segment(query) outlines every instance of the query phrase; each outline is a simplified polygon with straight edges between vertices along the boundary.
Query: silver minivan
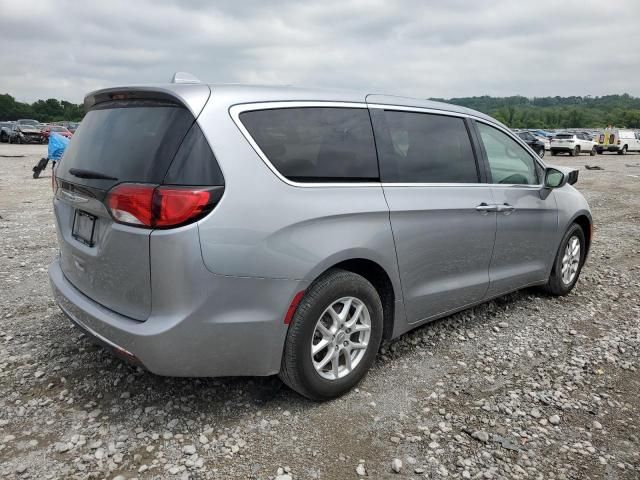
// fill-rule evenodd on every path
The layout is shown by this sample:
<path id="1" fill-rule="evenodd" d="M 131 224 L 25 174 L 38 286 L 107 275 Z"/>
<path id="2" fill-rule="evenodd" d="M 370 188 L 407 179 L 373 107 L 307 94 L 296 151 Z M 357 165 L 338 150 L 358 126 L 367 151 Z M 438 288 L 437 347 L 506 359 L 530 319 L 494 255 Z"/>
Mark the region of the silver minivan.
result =
<path id="1" fill-rule="evenodd" d="M 578 171 L 547 166 L 524 142 L 495 120 L 476 111 L 431 101 L 373 94 L 291 88 L 173 83 L 168 85 L 113 88 L 90 93 L 85 99 L 86 114 L 56 171 L 54 205 L 60 251 L 48 270 L 55 298 L 64 313 L 79 327 L 120 356 L 159 375 L 182 376 L 279 375 L 286 384 L 315 401 L 338 396 L 354 386 L 372 365 L 381 342 L 435 319 L 525 287 L 540 285 L 553 295 L 565 295 L 575 286 L 592 239 L 592 220 L 587 202 L 574 186 Z"/>

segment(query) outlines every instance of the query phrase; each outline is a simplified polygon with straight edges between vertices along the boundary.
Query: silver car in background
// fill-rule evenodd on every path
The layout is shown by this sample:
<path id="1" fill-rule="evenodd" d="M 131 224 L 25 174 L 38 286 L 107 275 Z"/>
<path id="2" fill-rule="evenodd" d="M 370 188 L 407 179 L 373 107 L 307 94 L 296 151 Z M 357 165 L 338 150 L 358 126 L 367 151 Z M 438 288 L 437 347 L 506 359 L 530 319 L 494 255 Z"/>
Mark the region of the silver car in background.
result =
<path id="1" fill-rule="evenodd" d="M 48 269 L 55 299 L 66 315 L 83 330 L 121 356 L 159 375 L 182 376 L 280 375 L 285 384 L 315 401 L 339 396 L 356 384 L 372 365 L 382 339 L 390 339 L 435 319 L 525 287 L 543 285 L 552 295 L 564 295 L 574 288 L 591 243 L 592 221 L 587 202 L 573 186 L 578 171 L 546 166 L 526 144 L 496 120 L 473 110 L 436 102 L 374 94 L 286 88 L 173 83 L 168 85 L 113 88 L 90 93 L 85 100 L 86 114 L 57 169 L 54 204 L 60 253 Z"/>

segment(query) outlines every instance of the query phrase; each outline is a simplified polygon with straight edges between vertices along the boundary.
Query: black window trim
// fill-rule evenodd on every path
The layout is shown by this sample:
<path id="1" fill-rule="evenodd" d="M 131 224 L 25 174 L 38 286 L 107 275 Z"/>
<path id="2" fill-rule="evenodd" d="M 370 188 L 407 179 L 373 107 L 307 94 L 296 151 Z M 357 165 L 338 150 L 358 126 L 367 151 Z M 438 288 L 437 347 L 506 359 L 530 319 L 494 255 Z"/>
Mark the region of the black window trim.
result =
<path id="1" fill-rule="evenodd" d="M 481 155 L 487 181 L 487 184 L 496 187 L 513 187 L 531 189 L 541 189 L 543 186 L 543 178 L 537 178 L 539 183 L 531 185 L 527 184 L 511 184 L 493 183 L 487 154 L 476 123 L 482 123 L 503 133 L 520 145 L 529 155 L 537 166 L 539 166 L 543 172 L 546 168 L 545 164 L 541 161 L 539 157 L 526 142 L 512 132 L 494 123 L 477 118 L 471 118 L 472 122 Z M 536 168 L 536 175 L 539 177 L 538 172 Z"/>
<path id="2" fill-rule="evenodd" d="M 468 116 L 455 114 L 455 112 L 439 111 L 428 111 L 421 109 L 415 109 L 411 107 L 389 106 L 386 105 L 377 107 L 370 108 L 374 133 L 374 138 L 376 138 L 376 131 L 380 129 L 385 129 L 383 134 L 388 137 L 389 133 L 384 118 L 377 112 L 391 111 L 398 112 L 424 114 L 443 116 L 462 119 L 468 136 L 476 168 L 476 173 L 478 181 L 473 183 L 455 182 L 387 182 L 382 179 L 383 186 L 462 186 L 477 185 L 485 183 L 486 179 L 484 169 L 481 164 L 480 156 L 477 144 L 473 134 L 473 129 Z M 380 153 L 378 150 L 378 157 L 380 160 Z M 381 176 L 383 176 L 380 168 Z"/>

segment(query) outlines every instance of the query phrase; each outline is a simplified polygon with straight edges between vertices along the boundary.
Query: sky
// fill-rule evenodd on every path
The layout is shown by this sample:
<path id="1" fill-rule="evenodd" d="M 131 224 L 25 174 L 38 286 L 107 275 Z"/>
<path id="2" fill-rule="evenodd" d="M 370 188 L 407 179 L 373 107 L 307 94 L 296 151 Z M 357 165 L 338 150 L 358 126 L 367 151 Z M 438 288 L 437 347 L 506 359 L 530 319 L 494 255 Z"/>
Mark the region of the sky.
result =
<path id="1" fill-rule="evenodd" d="M 349 0 L 299 1 L 118 0 L 98 1 L 0 0 L 0 93 L 8 93 L 22 101 L 57 98 L 80 103 L 88 91 L 110 86 L 168 82 L 175 71 L 187 71 L 207 83 L 279 84 L 352 89 L 425 98 L 444 98 L 485 95 L 563 96 L 626 93 L 640 97 L 640 0 L 574 1 L 432 0 L 380 1 Z"/>

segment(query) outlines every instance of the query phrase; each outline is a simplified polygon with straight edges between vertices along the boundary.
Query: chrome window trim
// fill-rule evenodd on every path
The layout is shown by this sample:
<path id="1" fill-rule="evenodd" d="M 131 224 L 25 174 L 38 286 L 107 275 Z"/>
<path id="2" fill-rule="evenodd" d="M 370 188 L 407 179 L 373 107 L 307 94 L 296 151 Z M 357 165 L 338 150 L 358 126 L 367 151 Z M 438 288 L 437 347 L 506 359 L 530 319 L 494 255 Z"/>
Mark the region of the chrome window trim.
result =
<path id="1" fill-rule="evenodd" d="M 428 108 L 386 104 L 368 104 L 364 102 L 318 101 L 265 101 L 231 105 L 229 109 L 229 113 L 234 123 L 251 146 L 268 168 L 284 183 L 296 187 L 325 188 L 348 187 L 479 187 L 487 186 L 516 187 L 531 189 L 542 189 L 543 184 L 532 185 L 484 183 L 418 183 L 396 182 L 296 182 L 288 179 L 280 173 L 260 148 L 240 120 L 240 114 L 249 111 L 288 108 L 317 107 L 338 108 L 379 109 L 435 114 L 461 118 L 469 118 L 483 123 L 504 133 L 526 149 L 535 162 L 537 162 L 544 170 L 546 167 L 524 141 L 500 125 L 471 114 L 452 111 Z"/>
<path id="2" fill-rule="evenodd" d="M 418 183 L 396 182 L 383 182 L 380 184 L 384 187 L 448 187 L 446 188 L 462 187 L 467 188 L 472 187 L 476 188 L 481 187 L 498 187 L 502 188 L 509 187 L 518 187 L 535 190 L 539 190 L 541 186 L 539 185 L 517 184 L 494 184 L 477 182 L 479 183 Z"/>
<path id="3" fill-rule="evenodd" d="M 278 170 L 271 162 L 254 140 L 239 118 L 240 114 L 249 111 L 288 108 L 315 107 L 338 108 L 350 108 L 367 109 L 367 103 L 351 102 L 313 101 L 275 101 L 271 102 L 264 102 L 232 105 L 229 109 L 230 116 L 243 135 L 268 168 L 282 181 L 287 184 L 296 187 L 324 188 L 347 187 L 380 187 L 382 182 L 296 182 L 286 178 Z"/>

